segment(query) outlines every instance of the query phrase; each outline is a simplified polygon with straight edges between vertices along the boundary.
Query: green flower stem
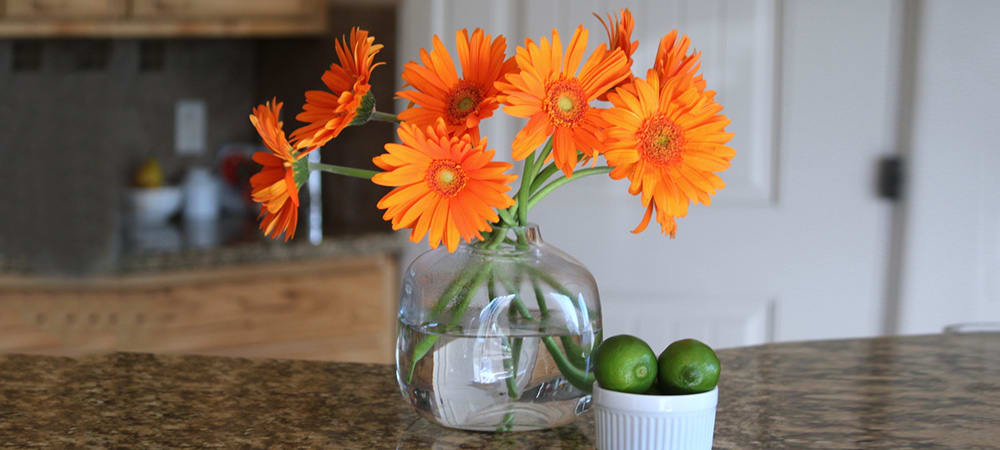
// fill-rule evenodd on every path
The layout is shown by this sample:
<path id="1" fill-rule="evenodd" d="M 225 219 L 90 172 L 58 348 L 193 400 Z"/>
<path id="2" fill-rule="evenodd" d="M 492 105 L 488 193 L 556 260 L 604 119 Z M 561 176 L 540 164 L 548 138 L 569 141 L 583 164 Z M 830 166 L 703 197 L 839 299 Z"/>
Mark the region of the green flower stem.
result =
<path id="1" fill-rule="evenodd" d="M 491 301 L 497 297 L 496 288 L 495 283 L 496 283 L 494 271 L 491 270 L 488 276 L 487 289 L 487 293 Z"/>
<path id="2" fill-rule="evenodd" d="M 538 191 L 550 177 L 554 174 L 559 170 L 554 162 L 545 166 L 539 173 L 534 180 L 531 187 L 531 192 L 534 193 Z"/>
<path id="3" fill-rule="evenodd" d="M 529 321 L 536 321 L 523 302 L 519 293 L 519 289 L 506 280 L 502 280 L 505 288 L 509 292 L 514 292 L 514 297 L 512 301 L 514 308 L 510 311 L 516 312 Z"/>
<path id="4" fill-rule="evenodd" d="M 531 187 L 533 193 L 539 190 L 552 175 L 559 171 L 559 170 L 554 161 L 543 168 L 539 173 L 534 180 Z M 577 159 L 581 161 L 585 154 L 581 151 L 577 151 Z"/>
<path id="5" fill-rule="evenodd" d="M 513 373 L 513 376 L 507 377 L 505 381 L 507 386 L 509 399 L 518 399 L 518 393 L 516 383 L 516 376 L 517 366 L 513 354 L 513 346 L 508 336 L 502 337 L 503 348 L 511 350 L 512 354 L 510 358 L 504 358 L 503 363 L 504 371 L 509 374 Z M 495 273 L 491 270 L 489 275 L 489 279 L 487 283 L 487 289 L 489 297 L 491 301 L 497 298 Z"/>
<path id="6" fill-rule="evenodd" d="M 469 270 L 465 270 L 451 282 L 439 299 L 431 313 L 435 316 L 443 311 L 454 297 L 464 290 L 465 294 L 459 301 L 459 311 L 457 319 L 453 317 L 452 323 L 449 323 L 448 328 L 454 326 L 456 321 L 460 319 L 468 305 L 468 301 L 484 278 L 484 274 L 491 270 L 491 263 Z M 415 347 L 407 382 L 411 383 L 416 365 L 430 350 L 438 339 L 438 335 L 430 335 L 424 337 Z M 505 235 L 504 230 L 500 228 L 495 230 L 485 247 L 487 249 L 494 249 L 502 242 Z"/>
<path id="7" fill-rule="evenodd" d="M 588 353 L 568 336 L 560 336 L 564 348 L 561 348 L 553 342 L 546 342 L 546 347 L 560 371 L 575 386 L 588 393 L 591 391 L 590 385 L 593 381 L 593 377 L 586 370 L 586 357 Z M 536 279 L 532 276 L 532 282 L 541 315 L 543 320 L 548 317 L 549 311 L 546 304 L 543 293 Z M 519 294 L 515 294 L 514 305 L 524 317 L 530 320 L 535 320 L 522 302 Z M 547 336 L 542 339 L 552 340 L 551 336 Z M 511 291 L 510 287 L 506 288 Z M 588 386 L 583 388 L 580 386 Z"/>
<path id="8" fill-rule="evenodd" d="M 539 154 L 536 158 L 536 168 L 541 168 L 545 161 L 553 151 L 553 138 L 550 138 Z"/>
<path id="9" fill-rule="evenodd" d="M 517 229 L 515 233 L 517 237 L 517 241 L 514 245 L 522 249 L 527 246 L 527 239 L 526 234 L 523 229 Z"/>
<path id="10" fill-rule="evenodd" d="M 309 170 L 317 170 L 330 173 L 365 179 L 370 179 L 379 172 L 371 170 L 353 168 L 349 167 L 327 164 L 310 162 L 308 165 Z"/>
<path id="11" fill-rule="evenodd" d="M 576 344 L 569 335 L 561 335 L 560 338 L 568 360 L 575 366 L 581 368 L 586 368 L 586 357 L 589 353 L 581 346 Z M 536 276 L 532 275 L 531 280 L 540 312 L 544 320 L 548 315 L 548 309 L 545 299 L 545 295 L 538 282 Z"/>
<path id="12" fill-rule="evenodd" d="M 592 392 L 592 385 L 594 381 L 594 375 L 573 365 L 562 352 L 552 336 L 545 336 L 541 338 L 547 349 L 552 356 L 557 367 L 570 383 L 582 391 L 588 393 Z"/>
<path id="13" fill-rule="evenodd" d="M 573 294 L 548 274 L 533 267 L 522 264 L 521 267 L 528 271 L 531 278 L 537 301 L 539 302 L 540 311 L 544 309 L 547 313 L 547 307 L 545 307 L 544 293 L 538 283 L 538 279 L 540 279 L 566 297 L 572 299 Z M 575 366 L 585 368 L 587 358 L 595 346 L 590 349 L 586 349 L 572 340 L 571 336 L 561 336 L 560 339 L 566 352 L 568 360 Z"/>
<path id="14" fill-rule="evenodd" d="M 438 302 L 432 310 L 432 314 L 436 315 L 442 311 L 447 305 L 451 299 L 455 297 L 461 289 L 465 287 L 475 272 L 472 270 L 464 270 L 459 276 L 452 280 L 452 281 L 441 296 L 439 298 Z"/>
<path id="15" fill-rule="evenodd" d="M 373 111 L 369 119 L 369 120 L 374 121 L 396 123 L 401 123 L 400 119 L 394 114 L 381 112 L 377 111 Z"/>
<path id="16" fill-rule="evenodd" d="M 549 315 L 549 311 L 546 303 L 544 293 L 541 289 L 536 277 L 532 276 L 531 281 L 541 316 L 542 320 L 547 319 Z"/>
<path id="17" fill-rule="evenodd" d="M 411 383 L 414 375 L 416 365 L 430 350 L 436 342 L 439 336 L 435 335 L 428 335 L 419 342 L 414 348 L 414 352 L 407 380 L 407 383 Z"/>
<path id="18" fill-rule="evenodd" d="M 505 415 L 501 423 L 497 428 L 496 432 L 508 432 L 512 430 L 513 426 L 514 412 L 509 412 L 505 414 Z"/>
<path id="19" fill-rule="evenodd" d="M 513 227 L 517 226 L 516 222 L 514 218 L 508 210 L 504 209 L 498 209 L 497 211 L 498 215 L 505 224 Z"/>
<path id="20" fill-rule="evenodd" d="M 444 329 L 448 330 L 456 326 L 461 319 L 469 305 L 471 298 L 481 284 L 485 281 L 486 277 L 491 271 L 492 267 L 492 263 L 487 263 L 479 268 L 470 282 L 464 286 L 463 294 L 460 298 L 458 302 L 452 310 L 452 318 Z M 414 371 L 417 363 L 428 353 L 435 343 L 439 336 L 435 335 L 428 335 L 421 340 L 414 348 L 414 352 L 407 382 L 412 382 Z M 439 305 L 442 300 L 439 299 Z"/>
<path id="21" fill-rule="evenodd" d="M 452 309 L 452 317 L 445 329 L 450 329 L 458 325 L 467 309 L 474 294 L 481 284 L 485 282 L 488 275 L 492 274 L 493 263 L 490 262 L 483 265 L 478 271 L 457 303 Z"/>
<path id="22" fill-rule="evenodd" d="M 543 187 L 528 200 L 524 209 L 529 210 L 542 199 L 556 189 L 569 182 L 577 179 L 592 175 L 609 173 L 613 168 L 606 166 L 602 166 L 575 171 L 573 177 L 569 178 L 564 176 L 556 179 Z"/>
<path id="23" fill-rule="evenodd" d="M 547 155 L 552 151 L 553 141 L 551 136 L 539 154 L 540 159 L 536 159 L 536 152 L 529 153 L 525 160 L 521 178 L 522 179 L 520 187 L 514 197 L 516 201 L 508 210 L 509 216 L 517 218 L 517 224 L 521 226 L 527 225 L 527 208 L 523 207 L 528 201 L 533 191 L 532 186 L 533 182 Z"/>
<path id="24" fill-rule="evenodd" d="M 519 358 L 523 342 L 523 338 L 516 338 L 512 339 L 504 338 L 504 345 L 510 348 L 511 358 L 504 360 L 505 370 L 511 375 L 506 380 L 508 390 L 508 394 L 511 399 L 515 399 L 519 398 L 516 381 L 519 368 Z M 501 423 L 498 427 L 498 431 L 509 431 L 512 429 L 514 420 L 514 411 L 512 410 L 506 413 Z M 509 284 L 505 283 L 505 287 L 509 293 L 513 292 L 516 300 L 519 296 L 519 291 L 510 289 Z M 514 320 L 516 316 L 515 310 L 511 309 L 508 312 L 510 320 Z M 495 283 L 495 276 L 491 274 L 491 283 Z M 495 298 L 494 294 L 491 298 Z M 513 409 L 513 404 L 510 408 Z"/>
<path id="25" fill-rule="evenodd" d="M 535 169 L 534 162 L 534 152 L 527 156 L 524 162 L 524 167 L 522 175 L 522 184 L 518 191 L 516 200 L 519 205 L 527 205 L 530 195 L 530 188 L 534 174 Z M 521 206 L 517 211 L 517 216 L 519 224 L 523 226 L 527 224 L 527 213 L 529 208 Z"/>
<path id="26" fill-rule="evenodd" d="M 570 291 L 553 278 L 547 273 L 529 265 L 524 263 L 519 263 L 519 266 L 528 272 L 534 278 L 536 277 L 558 291 L 561 294 L 571 299 L 575 296 Z"/>

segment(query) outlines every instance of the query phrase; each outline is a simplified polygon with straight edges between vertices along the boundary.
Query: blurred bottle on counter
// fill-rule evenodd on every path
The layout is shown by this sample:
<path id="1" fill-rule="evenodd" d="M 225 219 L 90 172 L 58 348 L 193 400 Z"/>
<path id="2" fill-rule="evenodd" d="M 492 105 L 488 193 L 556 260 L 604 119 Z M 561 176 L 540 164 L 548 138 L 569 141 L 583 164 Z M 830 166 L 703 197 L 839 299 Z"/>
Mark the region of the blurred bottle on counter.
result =
<path id="1" fill-rule="evenodd" d="M 220 183 L 209 168 L 201 166 L 192 166 L 188 171 L 183 182 L 184 200 L 183 210 L 185 243 L 190 247 L 199 248 L 210 248 L 217 247 L 220 243 L 219 223 L 220 207 Z"/>
<path id="2" fill-rule="evenodd" d="M 193 166 L 188 170 L 183 183 L 184 200 L 183 207 L 183 216 L 186 221 L 214 221 L 218 219 L 220 210 L 219 197 L 219 183 L 208 168 L 201 166 Z"/>

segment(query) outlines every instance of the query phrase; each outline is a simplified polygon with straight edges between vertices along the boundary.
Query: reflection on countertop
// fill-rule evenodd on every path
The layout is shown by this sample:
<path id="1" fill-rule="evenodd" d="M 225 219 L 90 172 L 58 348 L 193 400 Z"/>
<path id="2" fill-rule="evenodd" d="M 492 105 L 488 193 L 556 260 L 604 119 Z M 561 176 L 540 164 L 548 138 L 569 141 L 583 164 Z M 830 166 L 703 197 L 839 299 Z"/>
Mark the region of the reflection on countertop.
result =
<path id="1" fill-rule="evenodd" d="M 254 263 L 278 262 L 312 258 L 354 256 L 378 253 L 397 254 L 407 242 L 404 236 L 394 233 L 371 233 L 330 237 L 324 237 L 320 243 L 314 244 L 304 240 L 289 242 L 267 239 L 256 228 L 256 224 L 241 220 L 233 222 L 223 220 L 218 222 L 192 223 L 136 231 L 120 257 L 115 272 L 121 274 L 195 269 L 201 267 L 215 267 Z"/>
<path id="2" fill-rule="evenodd" d="M 241 217 L 233 217 L 207 222 L 174 221 L 163 225 L 142 227 L 125 225 L 122 232 L 122 238 L 112 262 L 99 265 L 101 269 L 79 275 L 118 275 L 212 268 L 257 263 L 267 263 L 318 258 L 360 256 L 378 253 L 397 255 L 407 243 L 405 235 L 389 232 L 374 232 L 323 237 L 321 242 L 313 244 L 306 239 L 297 239 L 287 242 L 269 239 L 258 229 L 256 221 Z M 0 274 L 33 276 L 40 275 L 68 275 L 40 270 L 32 263 L 0 254 Z"/>

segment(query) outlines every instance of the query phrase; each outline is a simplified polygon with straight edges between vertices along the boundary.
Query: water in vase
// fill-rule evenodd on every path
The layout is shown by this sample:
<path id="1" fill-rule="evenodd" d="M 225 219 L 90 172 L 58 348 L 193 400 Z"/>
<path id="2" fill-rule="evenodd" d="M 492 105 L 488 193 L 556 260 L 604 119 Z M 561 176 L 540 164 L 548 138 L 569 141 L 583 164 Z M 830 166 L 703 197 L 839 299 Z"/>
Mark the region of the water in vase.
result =
<path id="1" fill-rule="evenodd" d="M 556 347 L 565 353 L 567 346 L 578 349 L 584 344 L 590 347 L 594 335 L 573 335 L 566 330 L 546 329 L 544 334 L 537 329 L 508 329 L 504 334 L 492 335 L 453 329 L 446 332 L 435 326 L 415 326 L 400 321 L 396 352 L 398 381 L 403 394 L 419 413 L 428 419 L 448 427 L 484 431 L 514 431 L 540 429 L 567 424 L 588 407 L 591 398 L 572 384 L 561 372 L 547 347 Z"/>

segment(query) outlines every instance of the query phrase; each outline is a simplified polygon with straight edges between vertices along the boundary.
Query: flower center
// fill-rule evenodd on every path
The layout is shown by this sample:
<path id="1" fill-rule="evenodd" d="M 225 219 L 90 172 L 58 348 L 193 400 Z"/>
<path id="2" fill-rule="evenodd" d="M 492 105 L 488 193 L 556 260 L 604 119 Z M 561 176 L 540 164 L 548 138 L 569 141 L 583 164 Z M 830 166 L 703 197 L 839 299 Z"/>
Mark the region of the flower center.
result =
<path id="1" fill-rule="evenodd" d="M 578 80 L 560 80 L 549 83 L 546 88 L 546 97 L 543 107 L 554 125 L 564 127 L 573 126 L 582 119 L 589 107 L 584 92 Z"/>
<path id="2" fill-rule="evenodd" d="M 466 116 L 475 111 L 483 98 L 483 91 L 480 87 L 470 84 L 461 84 L 449 94 L 447 113 L 448 120 L 453 124 L 461 124 L 464 120 Z"/>
<path id="3" fill-rule="evenodd" d="M 681 129 L 663 115 L 659 114 L 645 120 L 636 133 L 641 157 L 648 162 L 658 165 L 666 165 L 679 161 L 684 143 L 684 139 Z"/>
<path id="4" fill-rule="evenodd" d="M 466 186 L 467 176 L 459 164 L 451 160 L 435 160 L 431 162 L 426 174 L 425 180 L 429 188 L 433 191 L 443 196 L 450 197 L 454 197 Z"/>

